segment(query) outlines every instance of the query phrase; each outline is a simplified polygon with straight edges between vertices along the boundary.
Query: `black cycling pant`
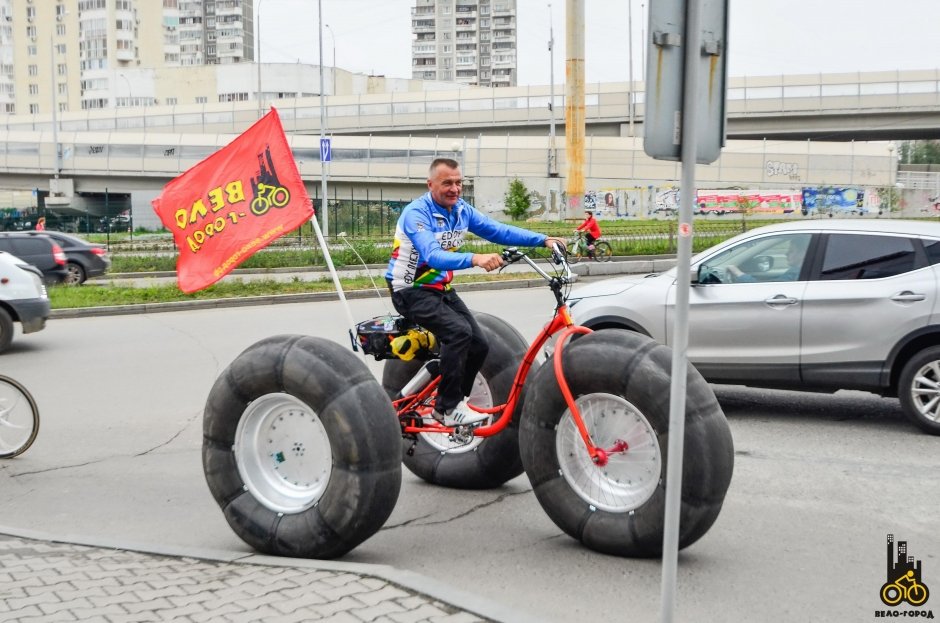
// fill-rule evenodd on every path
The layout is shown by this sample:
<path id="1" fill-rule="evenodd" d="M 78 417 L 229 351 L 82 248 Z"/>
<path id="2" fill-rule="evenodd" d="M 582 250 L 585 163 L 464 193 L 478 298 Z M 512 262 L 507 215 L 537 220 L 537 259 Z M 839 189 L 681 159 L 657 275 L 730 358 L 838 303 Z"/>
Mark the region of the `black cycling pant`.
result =
<path id="1" fill-rule="evenodd" d="M 587 245 L 593 245 L 597 238 L 592 235 L 591 233 L 585 232 L 585 237 Z"/>
<path id="2" fill-rule="evenodd" d="M 400 314 L 432 332 L 440 343 L 441 379 L 435 409 L 442 413 L 454 408 L 472 389 L 474 379 L 481 368 L 489 350 L 488 342 L 480 327 L 465 304 L 453 290 L 440 291 L 423 288 L 407 288 L 392 292 L 391 298 L 394 307 Z"/>

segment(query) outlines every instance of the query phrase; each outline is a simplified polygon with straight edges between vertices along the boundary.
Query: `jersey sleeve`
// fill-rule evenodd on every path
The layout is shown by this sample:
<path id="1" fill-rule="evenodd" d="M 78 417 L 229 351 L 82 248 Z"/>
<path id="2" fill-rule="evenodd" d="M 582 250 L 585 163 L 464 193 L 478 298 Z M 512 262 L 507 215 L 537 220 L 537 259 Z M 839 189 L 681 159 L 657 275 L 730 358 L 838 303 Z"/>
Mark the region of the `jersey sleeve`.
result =
<path id="1" fill-rule="evenodd" d="M 484 239 L 497 244 L 513 246 L 535 247 L 544 245 L 547 235 L 535 232 L 518 227 L 502 223 L 483 214 L 467 204 L 470 214 L 468 228 L 470 232 Z"/>

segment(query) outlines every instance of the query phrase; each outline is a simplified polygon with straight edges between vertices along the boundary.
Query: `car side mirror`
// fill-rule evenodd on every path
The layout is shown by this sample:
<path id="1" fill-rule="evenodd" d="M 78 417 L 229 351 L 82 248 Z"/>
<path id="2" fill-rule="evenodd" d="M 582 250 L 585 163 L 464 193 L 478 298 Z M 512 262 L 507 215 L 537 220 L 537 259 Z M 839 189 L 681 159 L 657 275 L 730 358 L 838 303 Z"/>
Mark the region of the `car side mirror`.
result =
<path id="1" fill-rule="evenodd" d="M 705 264 L 701 264 L 693 275 L 692 279 L 692 283 L 703 284 L 717 284 L 724 283 L 722 269 L 714 268 Z"/>

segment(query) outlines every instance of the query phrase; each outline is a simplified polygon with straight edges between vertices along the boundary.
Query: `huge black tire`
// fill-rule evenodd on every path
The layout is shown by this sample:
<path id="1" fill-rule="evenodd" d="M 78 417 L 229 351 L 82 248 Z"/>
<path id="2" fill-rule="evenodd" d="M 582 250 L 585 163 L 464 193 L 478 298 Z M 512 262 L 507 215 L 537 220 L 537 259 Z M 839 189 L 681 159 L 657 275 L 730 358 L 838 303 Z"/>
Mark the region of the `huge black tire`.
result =
<path id="1" fill-rule="evenodd" d="M 900 375 L 897 393 L 906 416 L 915 424 L 923 430 L 934 435 L 940 435 L 940 407 L 938 385 L 940 378 L 940 346 L 934 346 L 925 349 L 913 356 L 905 365 Z"/>
<path id="2" fill-rule="evenodd" d="M 450 442 L 444 434 L 419 434 L 416 443 L 408 439 L 403 440 L 402 459 L 409 470 L 427 482 L 442 486 L 464 489 L 484 489 L 497 487 L 523 473 L 523 468 L 519 454 L 518 421 L 525 395 L 519 401 L 510 424 L 498 434 L 487 438 L 476 438 L 469 444 L 461 445 Z M 528 346 L 517 330 L 500 318 L 478 312 L 475 317 L 489 340 L 490 350 L 469 399 L 470 404 L 486 407 L 497 406 L 507 401 L 515 374 Z M 382 384 L 389 396 L 394 398 L 422 364 L 416 361 L 388 360 L 384 367 Z M 409 453 L 414 443 L 414 451 Z"/>
<path id="3" fill-rule="evenodd" d="M 4 309 L 0 307 L 0 353 L 4 352 L 10 347 L 14 334 L 14 324 L 12 319 L 8 312 Z"/>
<path id="4" fill-rule="evenodd" d="M 235 533 L 256 550 L 273 555 L 327 559 L 343 555 L 380 530 L 396 504 L 401 484 L 400 429 L 389 400 L 365 364 L 351 352 L 332 342 L 307 336 L 283 335 L 262 340 L 245 350 L 223 372 L 211 390 L 204 412 L 203 467 L 209 488 Z"/>
<path id="5" fill-rule="evenodd" d="M 671 350 L 640 334 L 610 328 L 584 336 L 563 347 L 564 375 L 595 445 L 610 452 L 608 465 L 601 467 L 591 461 L 560 391 L 552 365 L 544 365 L 531 380 L 520 428 L 521 457 L 537 498 L 545 511 L 561 529 L 591 549 L 608 554 L 633 557 L 661 556 L 663 538 L 671 372 Z M 679 548 L 687 547 L 705 534 L 717 518 L 730 482 L 733 468 L 733 443 L 728 424 L 710 387 L 691 365 L 687 375 L 687 395 L 681 499 Z M 626 451 L 617 452 L 617 442 L 623 440 L 627 445 Z"/>

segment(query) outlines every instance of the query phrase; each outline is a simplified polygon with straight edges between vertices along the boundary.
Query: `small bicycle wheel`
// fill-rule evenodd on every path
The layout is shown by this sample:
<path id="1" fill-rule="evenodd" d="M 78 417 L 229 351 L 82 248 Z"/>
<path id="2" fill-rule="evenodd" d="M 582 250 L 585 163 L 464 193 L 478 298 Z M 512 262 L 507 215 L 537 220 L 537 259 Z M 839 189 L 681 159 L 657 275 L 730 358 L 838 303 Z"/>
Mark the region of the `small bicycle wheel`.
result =
<path id="1" fill-rule="evenodd" d="M 39 423 L 39 411 L 35 400 L 25 387 L 16 381 L 7 377 L 0 376 L 0 458 L 12 458 L 21 454 L 31 446 L 38 435 Z"/>
<path id="2" fill-rule="evenodd" d="M 595 248 L 594 252 L 595 260 L 601 262 L 606 262 L 611 260 L 612 256 L 612 250 L 609 243 L 600 241 L 595 243 Z"/>

